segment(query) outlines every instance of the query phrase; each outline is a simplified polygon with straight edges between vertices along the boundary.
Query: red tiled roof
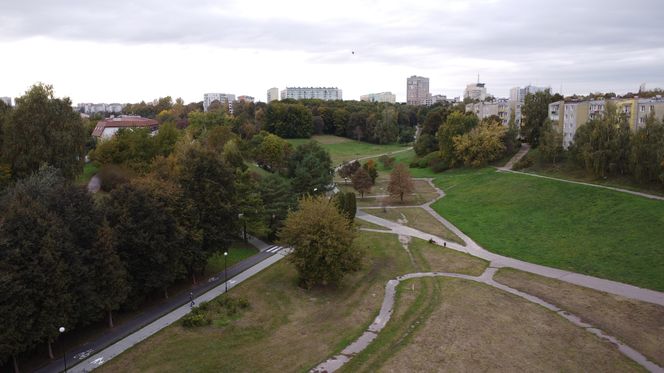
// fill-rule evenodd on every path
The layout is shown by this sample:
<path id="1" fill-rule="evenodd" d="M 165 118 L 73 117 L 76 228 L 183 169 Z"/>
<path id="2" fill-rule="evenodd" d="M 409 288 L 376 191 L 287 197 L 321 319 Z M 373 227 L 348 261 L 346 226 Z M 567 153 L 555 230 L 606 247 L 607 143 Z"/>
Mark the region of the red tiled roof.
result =
<path id="1" fill-rule="evenodd" d="M 108 118 L 98 122 L 93 131 L 91 135 L 100 138 L 105 128 L 109 127 L 122 128 L 140 128 L 153 127 L 158 125 L 158 122 L 156 120 L 135 116 L 119 116 L 121 117 Z"/>

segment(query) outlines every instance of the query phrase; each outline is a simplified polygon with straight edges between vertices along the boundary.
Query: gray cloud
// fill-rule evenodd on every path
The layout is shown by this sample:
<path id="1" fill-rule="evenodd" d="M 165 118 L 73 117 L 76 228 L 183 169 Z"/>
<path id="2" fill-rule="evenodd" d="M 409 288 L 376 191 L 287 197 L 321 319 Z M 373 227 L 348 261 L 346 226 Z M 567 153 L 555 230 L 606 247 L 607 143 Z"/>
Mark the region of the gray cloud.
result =
<path id="1" fill-rule="evenodd" d="M 408 66 L 414 69 L 434 69 L 443 61 L 458 59 L 474 59 L 486 61 L 485 69 L 491 70 L 491 61 L 502 61 L 517 65 L 524 78 L 550 76 L 552 80 L 593 80 L 636 84 L 642 80 L 664 82 L 664 65 L 661 58 L 664 54 L 664 2 L 656 0 L 636 0 L 627 4 L 622 1 L 593 0 L 583 1 L 478 1 L 459 11 L 445 2 L 429 4 L 431 9 L 418 9 L 417 5 L 405 4 L 402 9 L 384 10 L 380 2 L 372 3 L 376 11 L 357 15 L 358 8 L 352 5 L 340 5 L 350 16 L 333 18 L 304 16 L 295 20 L 272 17 L 242 17 L 225 8 L 223 2 L 201 1 L 192 4 L 163 0 L 138 2 L 126 0 L 108 1 L 29 0 L 0 3 L 0 40 L 14 40 L 38 36 L 69 40 L 139 44 L 200 44 L 228 48 L 238 48 L 303 51 L 312 54 L 311 63 L 347 63 L 349 51 L 354 50 L 362 60 L 376 63 Z M 248 8 L 261 6 L 247 2 Z M 292 14 L 298 14 L 298 9 L 293 6 Z M 513 81 L 516 73 L 508 77 Z M 389 15 L 385 22 L 380 18 Z"/>

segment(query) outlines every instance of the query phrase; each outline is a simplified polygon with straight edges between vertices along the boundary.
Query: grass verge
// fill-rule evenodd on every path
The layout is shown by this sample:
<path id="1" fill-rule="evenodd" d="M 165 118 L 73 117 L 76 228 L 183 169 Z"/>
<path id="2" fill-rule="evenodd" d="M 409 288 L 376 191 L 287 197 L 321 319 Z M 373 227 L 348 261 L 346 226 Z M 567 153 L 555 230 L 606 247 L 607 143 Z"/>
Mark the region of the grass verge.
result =
<path id="1" fill-rule="evenodd" d="M 510 268 L 502 268 L 494 276 L 494 280 L 509 286 L 536 296 L 563 309 L 581 317 L 586 321 L 610 334 L 639 351 L 659 365 L 664 367 L 664 307 L 649 303 L 637 301 L 601 292 Z"/>
<path id="2" fill-rule="evenodd" d="M 464 280 L 446 278 L 439 280 L 439 301 L 429 317 L 416 329 L 407 346 L 390 355 L 368 370 L 391 372 L 438 371 L 579 371 L 642 371 L 641 367 L 621 354 L 614 346 L 573 325 L 556 314 L 525 300 L 482 284 Z"/>
<path id="3" fill-rule="evenodd" d="M 324 148 L 329 151 L 334 166 L 338 165 L 344 161 L 367 157 L 384 153 L 388 153 L 404 149 L 407 146 L 400 144 L 393 144 L 381 145 L 363 142 L 341 137 L 330 135 L 316 135 L 309 139 L 288 139 L 286 140 L 294 146 L 298 146 L 311 140 L 318 142 Z"/>

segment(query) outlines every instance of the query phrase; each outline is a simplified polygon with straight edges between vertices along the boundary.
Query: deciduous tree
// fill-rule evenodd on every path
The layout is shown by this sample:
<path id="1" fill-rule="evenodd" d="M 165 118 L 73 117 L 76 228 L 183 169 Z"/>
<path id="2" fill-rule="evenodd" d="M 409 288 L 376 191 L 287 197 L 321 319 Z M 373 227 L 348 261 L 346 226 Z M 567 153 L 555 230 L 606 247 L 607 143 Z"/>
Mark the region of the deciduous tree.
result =
<path id="1" fill-rule="evenodd" d="M 305 288 L 309 289 L 317 285 L 339 285 L 346 273 L 360 269 L 361 260 L 361 252 L 353 247 L 354 231 L 348 223 L 346 218 L 338 211 L 336 207 L 325 198 L 305 196 L 300 200 L 298 210 L 290 212 L 279 234 L 279 243 L 293 248 L 293 252 L 289 255 L 289 259 L 295 266 L 298 272 L 300 284 Z"/>
<path id="2" fill-rule="evenodd" d="M 363 199 L 364 193 L 369 193 L 373 185 L 373 181 L 371 177 L 365 168 L 359 168 L 352 176 L 352 184 L 354 189 L 360 193 Z"/>
<path id="3" fill-rule="evenodd" d="M 401 202 L 405 194 L 413 193 L 414 189 L 413 181 L 407 166 L 402 163 L 398 163 L 390 175 L 390 179 L 387 190 L 391 197 L 396 198 L 397 196 Z"/>

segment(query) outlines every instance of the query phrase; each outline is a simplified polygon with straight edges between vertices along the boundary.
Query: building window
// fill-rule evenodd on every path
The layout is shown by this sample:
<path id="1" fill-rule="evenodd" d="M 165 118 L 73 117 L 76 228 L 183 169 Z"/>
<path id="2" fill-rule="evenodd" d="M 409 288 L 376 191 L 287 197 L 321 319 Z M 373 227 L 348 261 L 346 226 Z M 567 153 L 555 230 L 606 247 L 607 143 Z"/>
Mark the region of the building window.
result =
<path id="1" fill-rule="evenodd" d="M 643 112 L 645 112 L 645 105 L 641 105 L 640 107 L 640 111 Z"/>

